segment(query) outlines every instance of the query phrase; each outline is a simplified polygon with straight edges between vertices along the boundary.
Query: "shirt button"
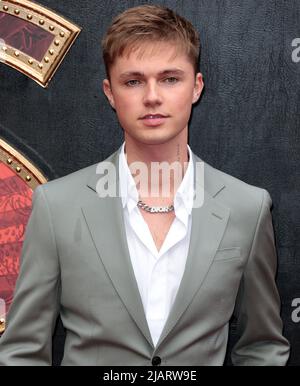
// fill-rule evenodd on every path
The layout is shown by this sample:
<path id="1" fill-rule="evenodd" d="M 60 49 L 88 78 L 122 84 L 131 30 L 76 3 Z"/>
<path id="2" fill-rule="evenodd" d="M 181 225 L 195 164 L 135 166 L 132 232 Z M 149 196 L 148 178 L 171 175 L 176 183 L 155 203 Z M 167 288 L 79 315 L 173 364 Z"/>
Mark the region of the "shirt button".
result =
<path id="1" fill-rule="evenodd" d="M 156 356 L 152 358 L 152 364 L 153 366 L 157 366 L 161 364 L 161 358 L 157 356 Z"/>

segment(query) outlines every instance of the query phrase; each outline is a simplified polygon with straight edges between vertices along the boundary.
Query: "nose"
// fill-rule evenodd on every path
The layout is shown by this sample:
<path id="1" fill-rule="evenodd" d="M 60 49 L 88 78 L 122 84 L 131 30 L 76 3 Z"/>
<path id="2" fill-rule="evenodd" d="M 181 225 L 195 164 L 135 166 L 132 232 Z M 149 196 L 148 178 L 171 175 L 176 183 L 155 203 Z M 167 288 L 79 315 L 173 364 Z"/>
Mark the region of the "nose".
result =
<path id="1" fill-rule="evenodd" d="M 161 96 L 159 91 L 158 86 L 155 82 L 150 82 L 146 85 L 143 100 L 145 106 L 157 106 L 162 104 L 162 96 Z"/>

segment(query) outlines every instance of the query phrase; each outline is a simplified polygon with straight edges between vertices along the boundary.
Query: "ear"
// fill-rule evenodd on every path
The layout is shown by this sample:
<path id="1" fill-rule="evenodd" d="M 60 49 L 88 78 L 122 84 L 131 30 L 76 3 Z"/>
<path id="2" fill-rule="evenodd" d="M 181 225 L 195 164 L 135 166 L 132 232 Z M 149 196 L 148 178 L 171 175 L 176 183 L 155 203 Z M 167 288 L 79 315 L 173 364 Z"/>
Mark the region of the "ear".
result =
<path id="1" fill-rule="evenodd" d="M 204 86 L 203 77 L 201 73 L 200 72 L 196 74 L 195 81 L 193 96 L 193 104 L 197 102 L 199 99 L 203 90 Z"/>
<path id="2" fill-rule="evenodd" d="M 103 91 L 107 98 L 109 102 L 113 109 L 114 107 L 115 109 L 115 103 L 113 95 L 111 88 L 111 85 L 109 80 L 108 79 L 104 79 L 103 82 Z"/>

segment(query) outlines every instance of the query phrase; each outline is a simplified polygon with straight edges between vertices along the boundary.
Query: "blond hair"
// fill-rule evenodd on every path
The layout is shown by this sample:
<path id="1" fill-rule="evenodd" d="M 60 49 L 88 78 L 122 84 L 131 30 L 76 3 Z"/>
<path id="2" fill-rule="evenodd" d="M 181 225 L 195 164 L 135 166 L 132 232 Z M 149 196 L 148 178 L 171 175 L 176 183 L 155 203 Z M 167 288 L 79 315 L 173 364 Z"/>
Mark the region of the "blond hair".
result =
<path id="1" fill-rule="evenodd" d="M 196 74 L 198 71 L 198 66 L 200 51 L 200 39 L 198 33 L 190 22 L 170 9 L 165 7 L 154 5 L 143 5 L 137 7 L 131 8 L 118 15 L 113 21 L 102 41 L 103 58 L 105 65 L 108 78 L 109 76 L 109 70 L 114 63 L 116 58 L 125 54 L 125 52 L 128 54 L 137 49 L 141 48 L 142 44 L 146 42 L 174 42 L 180 50 L 186 53 L 194 68 Z"/>

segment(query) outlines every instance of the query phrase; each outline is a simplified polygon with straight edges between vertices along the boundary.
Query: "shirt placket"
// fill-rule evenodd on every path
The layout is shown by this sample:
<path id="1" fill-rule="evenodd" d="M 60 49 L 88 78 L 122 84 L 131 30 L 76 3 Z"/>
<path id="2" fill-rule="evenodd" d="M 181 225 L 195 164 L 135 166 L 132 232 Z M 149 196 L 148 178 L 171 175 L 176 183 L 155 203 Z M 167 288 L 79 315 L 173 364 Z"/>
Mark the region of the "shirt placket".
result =
<path id="1" fill-rule="evenodd" d="M 168 304 L 167 297 L 167 280 L 167 260 L 166 256 L 161 256 L 156 259 L 153 265 L 152 271 L 149 277 L 148 296 L 147 307 L 147 319 L 150 325 L 150 329 L 153 333 L 153 339 L 156 344 L 158 340 L 164 325 L 167 315 L 166 314 L 166 305 Z"/>

